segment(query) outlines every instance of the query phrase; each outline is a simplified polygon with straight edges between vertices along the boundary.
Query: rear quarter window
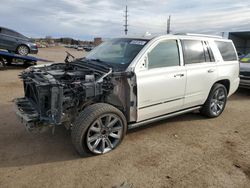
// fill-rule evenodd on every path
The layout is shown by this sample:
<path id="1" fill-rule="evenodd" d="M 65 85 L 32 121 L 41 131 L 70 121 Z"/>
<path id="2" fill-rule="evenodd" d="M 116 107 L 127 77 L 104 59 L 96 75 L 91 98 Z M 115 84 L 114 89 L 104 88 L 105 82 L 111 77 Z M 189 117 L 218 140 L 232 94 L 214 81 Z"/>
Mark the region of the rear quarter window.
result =
<path id="1" fill-rule="evenodd" d="M 24 36 L 19 33 L 16 32 L 8 29 L 2 29 L 2 32 L 0 33 L 2 33 L 9 36 L 23 38 Z"/>
<path id="2" fill-rule="evenodd" d="M 219 41 L 215 41 L 215 43 L 217 46 L 221 54 L 224 61 L 233 61 L 237 60 L 237 55 L 233 46 L 232 42 Z"/>
<path id="3" fill-rule="evenodd" d="M 2 29 L 2 33 L 6 35 L 11 35 L 11 31 L 7 29 Z"/>

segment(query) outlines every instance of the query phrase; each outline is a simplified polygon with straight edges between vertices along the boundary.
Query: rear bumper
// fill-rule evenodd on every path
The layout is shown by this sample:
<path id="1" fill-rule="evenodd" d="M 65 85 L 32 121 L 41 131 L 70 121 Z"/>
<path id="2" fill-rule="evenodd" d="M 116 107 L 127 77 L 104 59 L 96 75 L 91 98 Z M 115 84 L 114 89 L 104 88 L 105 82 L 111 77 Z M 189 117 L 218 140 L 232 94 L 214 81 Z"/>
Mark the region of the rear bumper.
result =
<path id="1" fill-rule="evenodd" d="M 38 52 L 38 48 L 36 44 L 34 43 L 28 43 L 26 44 L 29 48 L 29 53 L 32 54 L 37 54 Z"/>
<path id="2" fill-rule="evenodd" d="M 237 78 L 232 81 L 231 81 L 230 85 L 230 89 L 228 94 L 228 98 L 230 96 L 234 93 L 235 93 L 239 86 L 240 80 L 240 79 L 238 76 Z"/>
<path id="3" fill-rule="evenodd" d="M 31 48 L 30 49 L 30 54 L 37 54 L 38 52 L 38 48 L 37 47 L 33 47 Z"/>
<path id="4" fill-rule="evenodd" d="M 241 78 L 240 80 L 240 84 L 239 87 L 242 88 L 246 88 L 250 89 L 250 78 L 246 79 L 245 78 Z"/>

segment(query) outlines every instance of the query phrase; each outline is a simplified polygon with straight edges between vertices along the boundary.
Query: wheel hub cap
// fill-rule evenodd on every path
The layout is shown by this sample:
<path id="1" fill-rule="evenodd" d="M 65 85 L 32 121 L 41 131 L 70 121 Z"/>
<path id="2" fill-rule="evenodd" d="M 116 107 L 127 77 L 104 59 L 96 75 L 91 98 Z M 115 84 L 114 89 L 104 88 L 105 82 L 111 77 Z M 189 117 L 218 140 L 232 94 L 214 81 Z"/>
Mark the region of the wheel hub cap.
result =
<path id="1" fill-rule="evenodd" d="M 87 142 L 87 146 L 91 152 L 98 154 L 105 153 L 109 152 L 110 151 L 116 147 L 119 143 L 122 137 L 123 131 L 123 125 L 121 119 L 117 115 L 113 114 L 105 114 L 107 115 L 103 115 L 91 124 L 87 133 L 87 137 L 86 138 Z"/>
<path id="2" fill-rule="evenodd" d="M 226 95 L 223 89 L 221 88 L 220 88 L 215 91 L 211 101 L 210 108 L 213 114 L 217 115 L 221 113 L 224 108 L 225 103 Z"/>

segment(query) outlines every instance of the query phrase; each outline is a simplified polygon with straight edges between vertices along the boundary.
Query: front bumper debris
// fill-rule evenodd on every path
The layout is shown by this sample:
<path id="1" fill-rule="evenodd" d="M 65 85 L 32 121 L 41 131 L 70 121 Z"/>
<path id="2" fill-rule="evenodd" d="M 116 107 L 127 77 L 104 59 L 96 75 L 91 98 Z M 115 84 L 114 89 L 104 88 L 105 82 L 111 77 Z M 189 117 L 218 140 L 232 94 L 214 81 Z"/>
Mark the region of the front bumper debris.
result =
<path id="1" fill-rule="evenodd" d="M 45 127 L 39 120 L 39 114 L 30 100 L 26 98 L 19 98 L 15 100 L 15 111 L 17 116 L 21 121 L 22 124 L 24 124 L 26 129 L 30 132 L 40 132 L 44 131 L 44 127 Z"/>

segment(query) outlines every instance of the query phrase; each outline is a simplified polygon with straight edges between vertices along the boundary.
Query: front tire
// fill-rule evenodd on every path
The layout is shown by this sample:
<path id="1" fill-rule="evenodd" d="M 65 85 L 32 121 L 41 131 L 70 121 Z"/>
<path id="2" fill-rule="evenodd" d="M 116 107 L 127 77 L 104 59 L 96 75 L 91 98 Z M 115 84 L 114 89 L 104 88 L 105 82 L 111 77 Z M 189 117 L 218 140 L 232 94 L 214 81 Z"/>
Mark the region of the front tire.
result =
<path id="1" fill-rule="evenodd" d="M 125 118 L 122 112 L 116 108 L 108 104 L 102 103 L 98 103 L 89 106 L 84 109 L 79 115 L 73 125 L 71 133 L 72 142 L 74 146 L 78 153 L 82 156 L 86 156 L 88 153 L 96 155 L 103 154 L 113 150 L 121 143 L 127 130 L 127 123 Z"/>
<path id="2" fill-rule="evenodd" d="M 201 113 L 206 116 L 212 118 L 218 117 L 218 116 L 223 112 L 226 105 L 227 99 L 227 90 L 224 85 L 218 83 L 213 86 L 207 99 L 201 110 Z"/>
<path id="3" fill-rule="evenodd" d="M 29 51 L 29 48 L 25 45 L 21 45 L 19 46 L 18 46 L 17 50 L 17 54 L 24 56 L 28 55 Z"/>

